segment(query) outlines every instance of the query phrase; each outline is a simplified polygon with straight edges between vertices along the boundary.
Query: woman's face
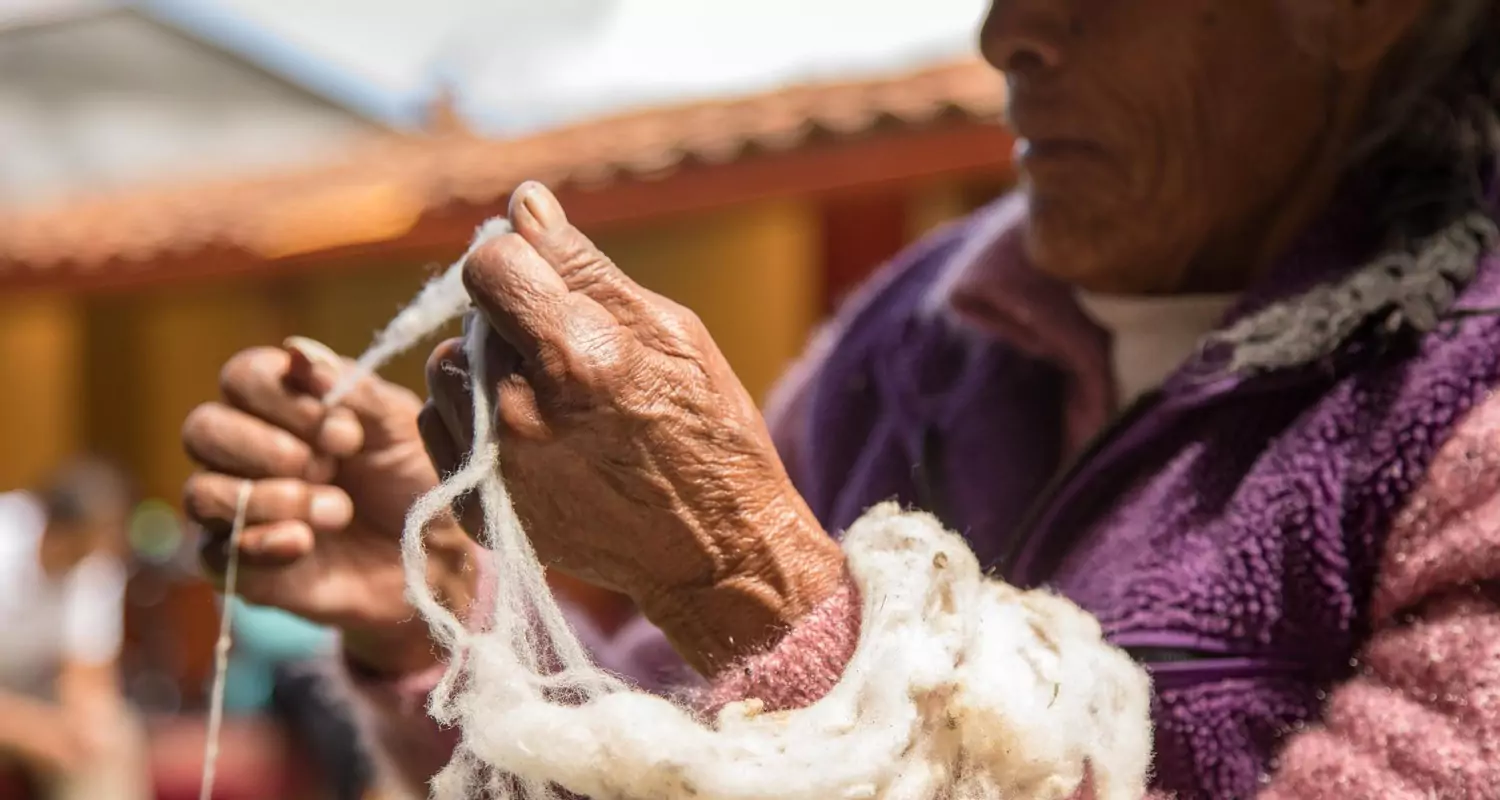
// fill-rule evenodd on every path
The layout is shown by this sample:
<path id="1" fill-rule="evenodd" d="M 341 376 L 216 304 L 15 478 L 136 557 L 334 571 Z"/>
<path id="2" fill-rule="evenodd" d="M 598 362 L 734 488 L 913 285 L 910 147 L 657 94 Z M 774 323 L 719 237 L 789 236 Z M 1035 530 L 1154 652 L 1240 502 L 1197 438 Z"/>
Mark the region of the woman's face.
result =
<path id="1" fill-rule="evenodd" d="M 1142 293 L 1229 289 L 1246 279 L 1246 255 L 1257 247 L 1277 208 L 1306 189 L 1309 177 L 1323 170 L 1341 72 L 1300 42 L 1281 0 L 994 0 L 980 39 L 987 60 L 1008 75 L 1008 118 L 1018 136 L 1017 163 L 1031 207 L 1027 244 L 1038 269 L 1097 291 Z"/>

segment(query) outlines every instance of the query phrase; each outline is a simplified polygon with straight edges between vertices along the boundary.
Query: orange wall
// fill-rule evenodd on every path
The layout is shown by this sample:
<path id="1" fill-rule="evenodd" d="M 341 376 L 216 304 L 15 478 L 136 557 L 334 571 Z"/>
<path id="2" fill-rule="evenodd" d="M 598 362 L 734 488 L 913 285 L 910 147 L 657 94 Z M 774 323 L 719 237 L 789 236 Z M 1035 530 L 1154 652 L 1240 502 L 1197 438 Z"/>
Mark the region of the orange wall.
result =
<path id="1" fill-rule="evenodd" d="M 81 437 L 80 427 L 82 342 L 81 311 L 72 299 L 62 295 L 26 293 L 0 299 L 0 379 L 5 387 L 0 393 L 0 491 L 31 486 L 71 453 Z"/>

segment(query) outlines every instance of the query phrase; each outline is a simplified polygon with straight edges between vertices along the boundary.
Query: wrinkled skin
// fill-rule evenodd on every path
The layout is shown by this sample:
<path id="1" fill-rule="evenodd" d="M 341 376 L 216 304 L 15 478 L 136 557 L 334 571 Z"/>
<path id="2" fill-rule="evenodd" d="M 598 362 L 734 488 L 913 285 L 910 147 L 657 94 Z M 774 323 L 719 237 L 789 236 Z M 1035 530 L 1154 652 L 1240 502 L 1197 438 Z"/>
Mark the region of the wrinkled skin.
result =
<path id="1" fill-rule="evenodd" d="M 839 588 L 842 555 L 789 483 L 758 410 L 695 314 L 631 281 L 575 227 L 545 187 L 530 183 L 517 190 L 510 207 L 515 231 L 479 249 L 466 264 L 465 279 L 487 337 L 487 375 L 497 392 L 493 429 L 502 448 L 502 468 L 517 511 L 544 563 L 631 597 L 702 670 L 712 671 L 746 650 L 767 646 L 778 629 Z M 458 454 L 469 450 L 472 413 L 460 339 L 438 346 L 428 366 L 432 397 L 421 424 L 431 453 L 444 471 L 456 467 Z"/>
<path id="2" fill-rule="evenodd" d="M 242 478 L 253 480 L 242 539 L 238 588 L 247 602 L 274 606 L 343 629 L 346 649 L 365 667 L 398 674 L 437 662 L 426 631 L 405 600 L 399 543 L 405 512 L 415 497 L 437 484 L 437 473 L 424 451 L 416 424 L 421 401 L 409 391 L 379 379 L 363 382 L 339 409 L 326 413 L 319 399 L 351 365 L 315 342 L 292 339 L 284 348 L 256 348 L 237 354 L 221 373 L 222 400 L 197 407 L 187 418 L 183 432 L 186 451 L 202 468 L 185 486 L 184 505 L 188 516 L 205 530 L 203 562 L 210 576 L 221 576 L 227 556 L 227 538 Z M 472 595 L 471 543 L 451 518 L 433 526 L 428 538 L 433 582 L 439 595 L 455 607 L 464 607 Z"/>
<path id="3" fill-rule="evenodd" d="M 1094 291 L 1129 293 L 1229 291 L 1243 287 L 1324 206 L 1345 165 L 1341 158 L 1362 126 L 1369 94 L 1383 57 L 1427 6 L 1427 0 L 996 0 L 980 33 L 983 54 L 1008 77 L 1007 117 L 1019 136 L 1018 163 L 1030 204 L 1027 249 L 1039 269 Z"/>
<path id="4" fill-rule="evenodd" d="M 697 320 L 684 309 L 633 284 L 564 219 L 545 190 L 531 184 L 517 191 L 511 208 L 518 232 L 484 249 L 465 274 L 491 336 L 488 370 L 499 393 L 494 428 L 505 450 L 503 469 L 529 533 L 549 565 L 629 594 L 705 673 L 768 642 L 842 579 L 842 560 L 788 482 L 752 403 Z M 1026 246 L 1039 269 L 1083 287 L 1105 292 L 1158 293 L 1235 289 L 1244 285 L 1316 215 L 1335 185 L 1384 58 L 1429 4 L 1423 0 L 996 0 L 980 35 L 983 53 L 1009 79 L 1008 115 L 1021 137 L 1018 164 L 1031 209 Z M 206 469 L 187 485 L 186 506 L 208 532 L 209 570 L 219 565 L 237 477 L 256 478 L 242 587 L 252 601 L 279 605 L 343 627 L 358 659 L 393 671 L 435 658 L 401 597 L 396 540 L 408 499 L 435 483 L 437 473 L 419 445 L 416 399 L 375 378 L 367 382 L 350 407 L 324 416 L 314 401 L 341 366 L 326 353 L 321 373 L 303 349 L 244 352 L 225 369 L 224 401 L 196 410 L 185 430 L 186 447 Z M 469 446 L 469 416 L 461 353 L 451 341 L 436 349 L 429 370 L 432 396 L 419 427 L 434 461 L 447 470 Z M 459 526 L 440 523 L 432 533 L 432 580 L 453 604 L 462 604 L 474 589 Z"/>

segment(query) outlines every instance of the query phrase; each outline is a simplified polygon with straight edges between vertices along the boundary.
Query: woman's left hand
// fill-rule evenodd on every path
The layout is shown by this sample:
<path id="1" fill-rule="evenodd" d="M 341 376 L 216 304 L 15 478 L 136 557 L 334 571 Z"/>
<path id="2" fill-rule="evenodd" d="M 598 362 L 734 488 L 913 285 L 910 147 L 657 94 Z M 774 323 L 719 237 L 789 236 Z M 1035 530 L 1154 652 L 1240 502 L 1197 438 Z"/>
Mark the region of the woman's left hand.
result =
<path id="1" fill-rule="evenodd" d="M 516 230 L 480 248 L 469 260 L 464 277 L 479 312 L 468 323 L 487 325 L 487 375 L 497 394 L 493 426 L 515 508 L 544 564 L 631 596 L 697 669 L 711 675 L 736 659 L 768 647 L 786 627 L 839 588 L 844 578 L 843 556 L 792 486 L 753 401 L 693 312 L 635 284 L 570 223 L 550 191 L 531 182 L 513 194 L 509 214 Z M 470 447 L 472 416 L 462 345 L 456 338 L 437 347 L 427 367 L 431 397 L 421 416 L 422 435 L 440 471 L 452 471 Z"/>

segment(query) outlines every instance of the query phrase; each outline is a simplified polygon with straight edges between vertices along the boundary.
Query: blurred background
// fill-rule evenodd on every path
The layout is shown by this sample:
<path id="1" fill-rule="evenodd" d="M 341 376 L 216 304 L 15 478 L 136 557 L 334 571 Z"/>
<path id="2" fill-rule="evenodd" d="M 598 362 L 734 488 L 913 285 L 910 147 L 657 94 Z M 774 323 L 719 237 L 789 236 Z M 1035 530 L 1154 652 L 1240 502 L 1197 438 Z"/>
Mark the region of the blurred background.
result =
<path id="1" fill-rule="evenodd" d="M 461 252 L 479 221 L 504 211 L 509 191 L 528 178 L 553 186 L 571 217 L 640 282 L 697 310 L 749 388 L 760 396 L 800 349 L 815 324 L 876 266 L 922 233 L 995 197 L 1009 185 L 1011 140 L 997 122 L 1004 86 L 973 54 L 983 0 L 764 0 L 748 3 L 677 0 L 189 0 L 0 0 L 0 387 L 0 492 L 33 487 L 63 460 L 85 453 L 107 457 L 126 471 L 143 498 L 130 514 L 123 687 L 146 718 L 152 779 L 158 798 L 196 798 L 218 606 L 196 572 L 193 534 L 178 518 L 179 491 L 191 468 L 178 443 L 187 410 L 216 394 L 218 367 L 235 351 L 302 333 L 353 355 L 432 272 Z M 221 798 L 341 798 L 354 768 L 303 741 L 313 696 L 294 668 L 327 648 L 327 632 L 282 615 L 248 608 L 236 657 L 219 780 Z M 421 392 L 423 352 L 398 362 L 387 375 Z"/>

